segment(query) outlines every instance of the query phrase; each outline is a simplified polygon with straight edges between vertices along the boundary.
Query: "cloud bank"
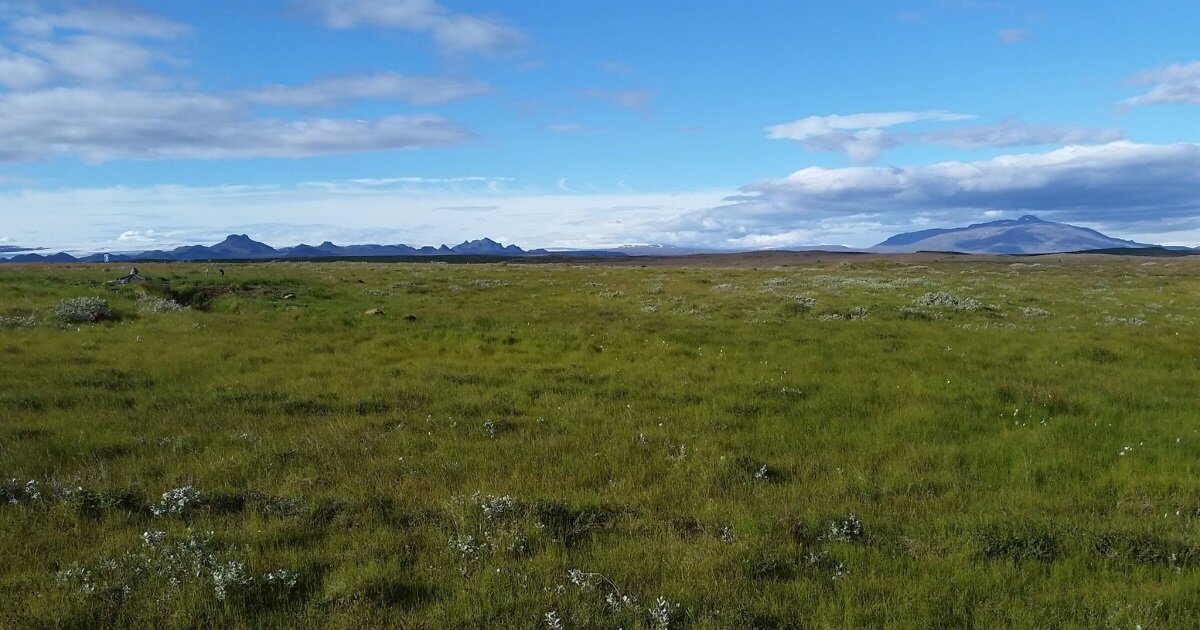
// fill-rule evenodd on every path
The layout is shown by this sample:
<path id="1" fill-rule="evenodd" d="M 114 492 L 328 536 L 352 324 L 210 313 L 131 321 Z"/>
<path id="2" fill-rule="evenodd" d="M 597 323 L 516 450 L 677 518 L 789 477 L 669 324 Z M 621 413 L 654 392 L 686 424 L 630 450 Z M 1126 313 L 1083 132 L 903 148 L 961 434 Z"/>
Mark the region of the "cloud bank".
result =
<path id="1" fill-rule="evenodd" d="M 59 248 L 117 250 L 216 242 L 231 232 L 246 233 L 273 245 L 291 245 L 301 242 L 374 242 L 424 244 L 454 243 L 483 236 L 524 246 L 579 247 L 646 242 L 647 238 L 669 243 L 670 235 L 656 232 L 661 219 L 716 205 L 733 191 L 596 193 L 584 194 L 519 187 L 502 178 L 472 176 L 440 179 L 401 177 L 383 179 L 307 182 L 293 186 L 162 186 L 0 191 L 0 205 L 6 209 L 5 234 L 24 242 Z"/>
<path id="2" fill-rule="evenodd" d="M 0 192 L 0 205 L 12 212 L 6 227 L 23 242 L 58 247 L 71 243 L 32 236 L 30 230 L 51 220 L 56 238 L 120 248 L 115 239 L 171 234 L 176 240 L 155 245 L 216 241 L 228 231 L 248 232 L 276 245 L 337 240 L 441 243 L 485 235 L 526 246 L 588 247 L 645 242 L 712 247 L 780 247 L 820 244 L 872 245 L 895 233 L 934 226 L 951 226 L 1030 213 L 1052 220 L 1076 223 L 1142 242 L 1192 243 L 1200 241 L 1200 144 L 1146 145 L 1122 141 L 1094 146 L 1077 146 L 970 162 L 949 162 L 900 168 L 870 167 L 804 168 L 785 177 L 758 181 L 738 191 L 663 192 L 591 194 L 523 187 L 507 179 L 478 176 L 436 179 L 409 177 L 304 183 L 296 186 L 156 187 Z M 92 209 L 95 219 L 79 221 L 77 208 Z"/>
<path id="3" fill-rule="evenodd" d="M 999 148 L 1049 145 L 1106 143 L 1124 138 L 1123 131 L 1112 128 L 1096 129 L 1065 125 L 1032 125 L 1009 119 L 993 124 L 964 126 L 913 133 L 888 132 L 890 127 L 922 122 L 942 123 L 975 119 L 974 115 L 935 110 L 916 112 L 909 111 L 868 113 L 847 115 L 812 116 L 789 123 L 769 127 L 765 130 L 768 139 L 783 139 L 797 141 L 807 150 L 845 153 L 855 164 L 874 162 L 886 150 L 914 143 L 939 145 L 962 149 Z"/>
<path id="4" fill-rule="evenodd" d="M 796 141 L 811 151 L 837 151 L 845 153 L 854 163 L 874 162 L 884 150 L 896 147 L 904 142 L 901 138 L 883 131 L 894 126 L 925 121 L 957 121 L 975 118 L 971 115 L 938 110 L 917 112 L 912 111 L 867 113 L 845 115 L 811 116 L 788 123 L 771 126 L 765 129 L 768 139 L 784 139 Z"/>
<path id="5" fill-rule="evenodd" d="M 1122 141 L 1093 146 L 1071 146 L 1046 152 L 1004 156 L 975 162 L 950 162 L 908 167 L 804 168 L 780 179 L 768 179 L 749 185 L 723 205 L 682 216 L 670 223 L 669 229 L 698 242 L 753 243 L 779 241 L 779 235 L 810 236 L 858 234 L 886 235 L 924 223 L 950 225 L 997 216 L 1033 213 L 1048 219 L 1091 224 L 1123 233 L 1158 234 L 1200 230 L 1200 144 L 1146 145 Z"/>
<path id="6" fill-rule="evenodd" d="M 0 161 L 28 161 L 70 156 L 94 162 L 122 159 L 198 159 L 263 157 L 291 158 L 342 153 L 438 147 L 461 143 L 473 135 L 445 117 L 433 115 L 399 115 L 370 120 L 320 118 L 294 121 L 256 117 L 236 100 L 203 93 L 159 92 L 113 89 L 55 88 L 33 92 L 0 94 L 0 137 L 6 139 L 0 147 Z"/>
<path id="7" fill-rule="evenodd" d="M 268 117 L 259 110 L 265 107 L 300 109 L 344 107 L 366 99 L 392 101 L 420 107 L 436 106 L 491 92 L 489 84 L 468 80 L 389 73 L 327 78 L 296 85 L 273 85 L 237 92 L 219 93 L 161 87 L 186 84 L 186 79 L 164 79 L 160 72 L 174 69 L 184 62 L 158 48 L 162 43 L 188 35 L 191 28 L 167 18 L 134 8 L 90 7 L 45 11 L 32 4 L 0 4 L 0 21 L 6 22 L 12 41 L 0 51 L 0 103 L 0 161 L 37 161 L 68 157 L 96 162 L 124 159 L 205 159 L 265 157 L 296 158 L 335 154 L 444 147 L 468 141 L 476 136 L 445 116 L 426 113 L 396 113 L 371 119 L 303 116 Z M 471 16 L 450 15 L 433 3 L 356 3 L 331 3 L 367 17 L 369 8 L 405 4 L 460 26 Z"/>

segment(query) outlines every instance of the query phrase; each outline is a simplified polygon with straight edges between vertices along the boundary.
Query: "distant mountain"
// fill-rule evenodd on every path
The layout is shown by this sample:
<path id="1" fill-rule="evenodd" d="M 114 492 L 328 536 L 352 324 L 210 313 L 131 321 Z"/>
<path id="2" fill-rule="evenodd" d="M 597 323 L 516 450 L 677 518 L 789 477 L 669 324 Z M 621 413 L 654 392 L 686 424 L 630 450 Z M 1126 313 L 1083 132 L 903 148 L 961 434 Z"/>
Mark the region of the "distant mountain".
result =
<path id="1" fill-rule="evenodd" d="M 1179 257 L 1200 255 L 1200 248 L 1193 248 L 1178 246 L 1151 246 L 1153 247 L 1130 248 L 1129 247 L 1086 250 L 1082 253 L 1093 254 L 1103 254 L 1129 256 L 1158 257 Z"/>
<path id="2" fill-rule="evenodd" d="M 273 258 L 281 256 L 278 251 L 270 246 L 253 240 L 243 233 L 242 235 L 230 235 L 224 240 L 212 246 L 193 245 L 180 247 L 169 251 L 155 250 L 124 256 L 128 258 L 179 260 L 255 259 Z M 110 260 L 115 258 L 110 255 Z"/>
<path id="3" fill-rule="evenodd" d="M 279 252 L 270 246 L 253 240 L 243 233 L 242 235 L 230 235 L 223 241 L 208 248 L 207 254 L 214 257 L 227 258 L 260 258 L 277 256 Z M 195 252 L 202 255 L 206 254 L 204 246 L 195 246 Z M 189 256 L 190 252 L 175 250 L 176 255 Z"/>
<path id="4" fill-rule="evenodd" d="M 425 246 L 418 248 L 406 245 L 357 245 L 339 246 L 327 241 L 315 246 L 305 244 L 277 249 L 242 234 L 229 236 L 221 242 L 211 246 L 196 245 L 184 246 L 169 250 L 155 250 L 136 253 L 114 254 L 95 253 L 78 258 L 66 253 L 44 255 L 28 253 L 5 259 L 0 258 L 0 262 L 124 262 L 139 260 L 168 260 L 179 261 L 202 260 L 245 260 L 417 256 L 448 256 L 461 255 L 514 257 L 548 255 L 543 249 L 525 250 L 514 245 L 506 246 L 488 238 L 464 242 L 452 247 L 445 245 L 438 247 Z M 31 251 L 23 248 L 18 251 Z"/>
<path id="5" fill-rule="evenodd" d="M 544 250 L 525 250 L 514 245 L 505 246 L 488 238 L 467 241 L 455 246 L 425 247 L 416 248 L 406 245 L 378 245 L 374 244 L 339 246 L 327 241 L 317 246 L 302 244 L 294 247 L 278 249 L 279 255 L 291 258 L 349 257 L 371 256 L 375 257 L 437 255 L 469 255 L 514 256 L 541 255 L 548 253 Z"/>
<path id="6" fill-rule="evenodd" d="M 839 245 L 814 245 L 808 246 L 781 247 L 778 251 L 799 252 L 814 252 L 859 253 L 870 253 L 870 250 L 855 248 Z"/>
<path id="7" fill-rule="evenodd" d="M 47 255 L 33 254 L 25 254 L 19 255 L 6 259 L 0 259 L 0 262 L 74 262 L 79 260 L 69 254 L 60 252 L 61 253 Z"/>
<path id="8" fill-rule="evenodd" d="M 192 261 L 201 260 L 259 260 L 375 257 L 464 256 L 520 257 L 531 256 L 587 257 L 664 256 L 742 253 L 752 249 L 718 249 L 664 245 L 627 245 L 606 249 L 549 251 L 544 249 L 525 250 L 515 245 L 505 245 L 489 238 L 465 241 L 457 245 L 424 246 L 367 244 L 339 245 L 326 241 L 314 246 L 307 244 L 278 248 L 254 240 L 245 234 L 235 234 L 211 246 L 189 245 L 167 250 L 156 250 L 133 253 L 96 253 L 77 257 L 67 253 L 44 254 L 34 253 L 38 248 L 0 246 L 0 262 L 31 263 L 109 262 L 114 263 L 144 260 Z M 963 227 L 931 229 L 894 235 L 868 251 L 830 245 L 779 248 L 780 251 L 803 251 L 900 253 L 922 251 L 1005 254 L 1030 254 L 1067 252 L 1122 253 L 1149 255 L 1179 255 L 1200 254 L 1200 249 L 1166 248 L 1110 237 L 1092 229 L 1042 220 L 1029 214 L 1018 219 L 992 221 Z"/>
<path id="9" fill-rule="evenodd" d="M 634 256 L 675 256 L 703 254 L 730 253 L 743 250 L 726 250 L 707 248 L 685 247 L 657 244 L 646 244 L 642 245 L 623 245 L 607 249 L 593 251 L 624 254 Z"/>
<path id="10" fill-rule="evenodd" d="M 695 254 L 708 254 L 762 252 L 762 248 L 743 247 L 732 250 L 717 250 L 705 247 L 680 247 L 672 245 L 624 245 L 606 250 L 592 250 L 592 253 L 618 253 L 627 256 L 695 256 Z M 863 252 L 867 251 L 843 245 L 800 245 L 792 247 L 780 247 L 771 251 L 788 252 Z M 584 250 L 577 250 L 570 253 L 582 253 Z"/>
<path id="11" fill-rule="evenodd" d="M 477 240 L 464 242 L 451 248 L 451 251 L 456 254 L 491 255 L 520 256 L 527 253 L 520 248 L 514 245 L 504 246 L 488 238 L 485 238 Z M 545 254 L 545 250 L 539 250 L 538 253 Z"/>
<path id="12" fill-rule="evenodd" d="M 1017 218 L 970 225 L 966 227 L 931 229 L 894 235 L 873 248 L 876 252 L 950 251 L 968 253 L 1018 254 L 1056 253 L 1106 249 L 1145 248 L 1155 246 L 1111 237 L 1094 230 L 1068 224 L 1045 221 L 1030 214 Z"/>
<path id="13" fill-rule="evenodd" d="M 372 244 L 339 246 L 326 241 L 316 246 L 302 244 L 294 247 L 278 249 L 279 254 L 291 258 L 353 257 L 360 256 L 394 256 L 421 255 L 418 249 L 405 245 L 378 245 Z"/>

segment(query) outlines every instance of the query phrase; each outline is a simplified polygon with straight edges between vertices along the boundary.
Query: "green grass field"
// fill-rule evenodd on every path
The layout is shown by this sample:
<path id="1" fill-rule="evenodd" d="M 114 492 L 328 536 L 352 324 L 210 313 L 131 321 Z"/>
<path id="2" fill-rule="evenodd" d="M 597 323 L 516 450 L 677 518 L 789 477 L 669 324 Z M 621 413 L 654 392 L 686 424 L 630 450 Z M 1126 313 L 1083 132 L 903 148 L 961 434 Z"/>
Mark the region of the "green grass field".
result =
<path id="1" fill-rule="evenodd" d="M 1200 261 L 1093 258 L 962 259 L 938 262 L 868 258 L 756 268 L 325 263 L 227 264 L 225 278 L 194 264 L 144 264 L 145 285 L 117 287 L 103 283 L 119 274 L 94 266 L 0 267 L 0 627 L 744 627 L 1198 627 L 1200 618 Z M 52 313 L 61 300 L 90 295 L 107 300 L 114 317 L 95 324 L 64 324 Z M 192 308 L 173 312 L 150 299 L 173 299 Z"/>

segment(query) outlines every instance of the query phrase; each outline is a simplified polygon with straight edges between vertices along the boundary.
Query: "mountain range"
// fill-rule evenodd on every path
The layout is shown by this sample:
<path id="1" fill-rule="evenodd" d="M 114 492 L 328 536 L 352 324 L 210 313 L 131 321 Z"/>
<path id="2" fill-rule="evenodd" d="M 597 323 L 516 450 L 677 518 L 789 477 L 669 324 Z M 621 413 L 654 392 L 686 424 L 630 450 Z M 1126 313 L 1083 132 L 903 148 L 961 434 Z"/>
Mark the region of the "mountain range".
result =
<path id="1" fill-rule="evenodd" d="M 539 249 L 526 250 L 514 245 L 504 245 L 488 238 L 466 241 L 455 246 L 363 245 L 339 245 L 326 241 L 318 245 L 301 244 L 291 247 L 276 248 L 242 234 L 229 236 L 213 246 L 192 245 L 163 250 L 113 254 L 97 253 L 79 257 L 63 252 L 52 254 L 34 254 L 35 248 L 0 246 L 0 254 L 22 252 L 0 262 L 118 262 L 140 260 L 190 261 L 195 260 L 255 260 L 423 256 L 478 256 L 515 257 L 556 255 L 565 256 L 671 256 L 748 251 L 681 247 L 665 245 L 629 245 L 609 249 L 554 251 Z M 789 251 L 806 251 L 904 253 L 931 251 L 977 254 L 1034 254 L 1097 251 L 1120 253 L 1125 250 L 1151 255 L 1166 255 L 1169 249 L 1108 236 L 1092 229 L 1043 220 L 1031 214 L 1015 219 L 1006 219 L 952 228 L 938 228 L 898 234 L 867 250 L 857 250 L 835 245 L 784 248 Z M 1173 254 L 1200 253 L 1200 249 L 1174 248 Z"/>
<path id="2" fill-rule="evenodd" d="M 729 249 L 694 247 L 686 247 L 658 244 L 641 244 L 639 245 L 624 245 L 599 251 L 606 253 L 634 256 L 650 256 L 659 257 L 710 254 L 724 254 L 757 251 L 752 249 Z M 836 252 L 862 252 L 867 251 L 839 245 L 813 245 L 811 246 L 795 246 L 784 248 L 785 251 L 813 251 Z"/>
<path id="3" fill-rule="evenodd" d="M 132 253 L 109 254 L 99 253 L 78 257 L 62 252 L 48 255 L 28 253 L 9 258 L 8 262 L 117 262 L 141 260 L 191 261 L 196 260 L 246 260 L 417 256 L 440 256 L 463 255 L 515 257 L 546 255 L 551 252 L 540 249 L 526 250 L 514 245 L 505 246 L 488 238 L 466 241 L 454 246 L 448 245 L 416 247 L 401 244 L 391 245 L 372 244 L 339 246 L 327 241 L 315 246 L 304 244 L 278 249 L 252 239 L 247 234 L 231 235 L 213 246 L 194 245 L 178 247 L 171 250 L 155 250 Z"/>

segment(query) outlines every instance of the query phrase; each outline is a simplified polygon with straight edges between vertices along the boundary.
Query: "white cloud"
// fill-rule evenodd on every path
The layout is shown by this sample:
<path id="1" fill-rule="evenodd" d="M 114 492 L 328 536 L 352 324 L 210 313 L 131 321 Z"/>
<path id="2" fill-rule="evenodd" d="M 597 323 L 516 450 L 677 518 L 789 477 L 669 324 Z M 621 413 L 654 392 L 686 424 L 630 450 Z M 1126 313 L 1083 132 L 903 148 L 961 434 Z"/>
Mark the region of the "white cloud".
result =
<path id="1" fill-rule="evenodd" d="M 55 30 L 71 30 L 119 37 L 171 39 L 187 34 L 191 30 L 188 26 L 161 16 L 131 7 L 112 7 L 96 6 L 71 8 L 59 13 L 34 12 L 21 14 L 13 20 L 13 29 L 28 36 L 47 37 Z"/>
<path id="2" fill-rule="evenodd" d="M 1001 29 L 997 34 L 1000 40 L 1004 43 L 1010 45 L 1032 41 L 1034 38 L 1034 33 L 1028 29 L 1011 28 L 1006 29 Z"/>
<path id="3" fill-rule="evenodd" d="M 936 225 L 953 226 L 1002 214 L 1036 213 L 1048 219 L 1081 222 L 1123 234 L 1158 235 L 1161 240 L 1180 240 L 1178 234 L 1200 235 L 1200 144 L 1144 145 L 1121 141 L 1095 146 L 1073 146 L 1040 153 L 1009 155 L 976 162 L 949 162 L 900 168 L 858 167 L 831 169 L 812 167 L 799 170 L 784 178 L 764 180 L 746 187 L 727 204 L 679 218 L 670 228 L 690 240 L 713 243 L 763 239 L 799 230 L 821 235 L 852 235 L 860 246 L 913 227 L 915 217 Z"/>
<path id="4" fill-rule="evenodd" d="M 320 14 L 328 27 L 339 29 L 366 27 L 390 28 L 429 33 L 444 53 L 451 54 L 475 53 L 492 54 L 512 51 L 524 46 L 525 38 L 522 33 L 497 19 L 449 11 L 434 0 L 300 0 L 301 4 L 306 5 Z"/>
<path id="5" fill-rule="evenodd" d="M 296 188 L 304 190 L 320 190 L 328 193 L 376 195 L 382 192 L 391 193 L 424 193 L 433 190 L 443 194 L 450 191 L 497 192 L 501 191 L 510 179 L 506 178 L 474 176 L 436 178 L 418 177 L 364 178 L 333 181 L 311 181 L 298 184 Z"/>
<path id="6" fill-rule="evenodd" d="M 494 21 L 470 15 L 456 15 L 441 19 L 433 29 L 434 39 L 442 50 L 450 54 L 459 54 L 476 52 L 495 53 L 517 50 L 526 41 L 520 32 Z"/>
<path id="7" fill-rule="evenodd" d="M 942 122 L 970 119 L 974 116 L 938 110 L 930 111 L 881 112 L 846 115 L 812 116 L 788 123 L 771 126 L 765 130 L 769 139 L 784 139 L 797 141 L 811 151 L 842 151 L 856 163 L 872 162 L 885 150 L 903 144 L 901 139 L 883 130 L 898 125 L 926 121 Z"/>
<path id="8" fill-rule="evenodd" d="M 1141 73 L 1134 77 L 1135 84 L 1152 86 L 1148 92 L 1125 100 L 1122 105 L 1131 106 L 1175 103 L 1177 104 L 1200 104 L 1200 61 L 1176 64 Z"/>
<path id="9" fill-rule="evenodd" d="M 1123 139 L 1122 130 L 1109 128 L 1096 129 L 1065 125 L 1034 125 L 1008 120 L 992 124 L 957 127 L 920 132 L 895 133 L 887 131 L 890 127 L 919 122 L 946 122 L 973 119 L 973 115 L 936 110 L 920 112 L 888 112 L 848 115 L 814 116 L 766 128 L 767 138 L 795 140 L 810 151 L 843 152 L 856 164 L 872 162 L 885 150 L 912 143 L 934 144 L 962 149 L 997 148 L 1054 144 L 1063 145 L 1104 143 Z"/>
<path id="10" fill-rule="evenodd" d="M 21 89 L 36 87 L 49 81 L 53 73 L 48 64 L 37 58 L 24 54 L 7 50 L 0 46 L 0 85 L 10 88 Z"/>
<path id="11" fill-rule="evenodd" d="M 970 126 L 930 131 L 920 136 L 922 142 L 966 149 L 1052 145 L 1095 144 L 1113 142 L 1124 138 L 1123 131 L 1113 128 L 1091 128 L 1063 125 L 1033 125 L 1007 120 L 996 124 Z"/>
<path id="12" fill-rule="evenodd" d="M 7 49 L 0 45 L 0 84 L 13 89 L 29 89 L 59 81 L 109 82 L 131 78 L 144 78 L 150 68 L 160 64 L 178 62 L 172 56 L 145 46 L 143 39 L 163 40 L 174 39 L 189 32 L 189 27 L 164 17 L 132 7 L 99 6 L 66 8 L 56 12 L 40 9 L 37 3 L 0 2 L 0 18 L 8 27 Z"/>
<path id="13" fill-rule="evenodd" d="M 253 102 L 266 105 L 288 107 L 331 107 L 362 99 L 381 99 L 402 101 L 415 105 L 440 105 L 465 98 L 488 93 L 492 89 L 485 83 L 447 78 L 399 75 L 392 72 L 369 75 L 329 78 L 302 85 L 272 85 L 247 93 L 247 98 Z"/>
<path id="14" fill-rule="evenodd" d="M 934 110 L 918 112 L 884 112 L 844 115 L 812 116 L 788 123 L 767 127 L 768 137 L 772 139 L 786 139 L 802 141 L 836 131 L 886 128 L 902 124 L 924 121 L 953 121 L 971 119 L 973 115 Z"/>
<path id="15" fill-rule="evenodd" d="M 12 161 L 72 157 L 93 161 L 123 159 L 289 157 L 444 146 L 460 143 L 473 136 L 445 117 L 427 115 L 393 116 L 372 120 L 326 118 L 296 121 L 252 117 L 238 101 L 209 94 L 78 88 L 57 88 L 33 92 L 0 94 L 0 136 L 6 139 L 0 147 L 0 160 Z"/>
<path id="16" fill-rule="evenodd" d="M 63 41 L 38 41 L 26 45 L 25 50 L 35 54 L 48 62 L 61 74 L 87 81 L 109 81 L 129 75 L 141 73 L 157 61 L 166 58 L 136 43 L 94 35 L 75 35 Z"/>
<path id="17" fill-rule="evenodd" d="M 128 230 L 117 236 L 116 241 L 121 244 L 133 247 L 148 246 L 152 246 L 157 243 L 170 242 L 182 235 L 180 232 L 172 230 L 162 231 L 164 230 L 146 229 L 144 230 Z"/>

